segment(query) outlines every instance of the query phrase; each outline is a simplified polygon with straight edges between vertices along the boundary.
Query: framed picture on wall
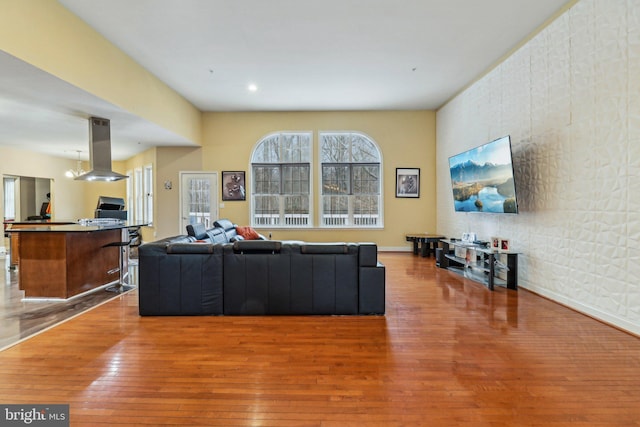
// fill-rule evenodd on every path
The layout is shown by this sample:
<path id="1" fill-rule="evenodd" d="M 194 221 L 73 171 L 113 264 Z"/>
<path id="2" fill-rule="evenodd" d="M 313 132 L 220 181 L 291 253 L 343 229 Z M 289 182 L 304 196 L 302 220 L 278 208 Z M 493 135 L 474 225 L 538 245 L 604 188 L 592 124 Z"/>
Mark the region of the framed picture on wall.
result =
<path id="1" fill-rule="evenodd" d="M 491 247 L 492 251 L 496 252 L 500 250 L 500 240 L 502 240 L 498 237 L 491 237 Z"/>
<path id="2" fill-rule="evenodd" d="M 222 171 L 222 201 L 242 201 L 246 200 L 245 173 L 244 171 Z"/>
<path id="3" fill-rule="evenodd" d="M 401 198 L 419 198 L 420 180 L 420 168 L 396 168 L 396 197 Z"/>

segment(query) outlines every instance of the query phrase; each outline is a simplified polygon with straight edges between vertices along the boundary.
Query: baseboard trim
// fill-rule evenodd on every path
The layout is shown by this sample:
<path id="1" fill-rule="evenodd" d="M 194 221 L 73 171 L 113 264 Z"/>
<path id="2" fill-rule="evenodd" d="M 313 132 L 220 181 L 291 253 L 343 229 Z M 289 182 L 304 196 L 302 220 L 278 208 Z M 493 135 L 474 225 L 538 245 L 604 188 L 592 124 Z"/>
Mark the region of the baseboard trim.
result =
<path id="1" fill-rule="evenodd" d="M 402 247 L 378 247 L 378 251 L 381 252 L 412 252 L 412 248 L 409 248 L 404 246 Z"/>
<path id="2" fill-rule="evenodd" d="M 557 303 L 572 310 L 592 318 L 605 324 L 630 334 L 636 337 L 640 338 L 640 325 L 635 324 L 625 319 L 620 318 L 609 313 L 604 312 L 594 307 L 580 303 L 565 296 L 548 290 L 537 287 L 530 287 L 519 285 L 519 287 L 546 299 Z"/>

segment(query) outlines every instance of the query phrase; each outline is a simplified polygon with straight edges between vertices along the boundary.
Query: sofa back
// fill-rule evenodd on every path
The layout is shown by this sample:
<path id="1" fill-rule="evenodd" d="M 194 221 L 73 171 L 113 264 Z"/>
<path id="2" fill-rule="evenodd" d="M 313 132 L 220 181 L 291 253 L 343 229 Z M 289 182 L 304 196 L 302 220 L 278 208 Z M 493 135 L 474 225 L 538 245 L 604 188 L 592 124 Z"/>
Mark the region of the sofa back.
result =
<path id="1" fill-rule="evenodd" d="M 292 292 L 297 298 L 297 304 L 292 307 L 292 314 L 302 313 L 323 314 L 358 314 L 358 245 L 343 243 L 304 243 L 291 253 L 292 268 L 291 272 Z"/>
<path id="2" fill-rule="evenodd" d="M 290 306 L 290 300 L 288 292 L 290 285 L 290 278 L 289 274 L 291 261 L 289 253 L 290 248 L 278 241 L 263 241 L 239 241 L 223 246 L 223 255 L 224 275 L 223 279 L 224 307 L 225 314 L 244 315 L 275 314 L 284 314 Z"/>
<path id="3" fill-rule="evenodd" d="M 140 246 L 139 258 L 139 306 L 141 315 L 187 315 L 210 314 L 245 315 L 289 315 L 316 314 L 320 315 L 385 314 L 384 266 L 377 262 L 377 246 L 371 243 L 313 243 L 294 241 L 244 240 L 221 244 L 197 243 L 194 236 L 179 236 Z"/>
<path id="4" fill-rule="evenodd" d="M 139 246 L 139 314 L 144 315 L 190 315 L 223 314 L 223 301 L 222 286 L 223 274 L 222 249 L 220 245 L 193 243 L 193 237 L 180 236 L 156 242 Z"/>

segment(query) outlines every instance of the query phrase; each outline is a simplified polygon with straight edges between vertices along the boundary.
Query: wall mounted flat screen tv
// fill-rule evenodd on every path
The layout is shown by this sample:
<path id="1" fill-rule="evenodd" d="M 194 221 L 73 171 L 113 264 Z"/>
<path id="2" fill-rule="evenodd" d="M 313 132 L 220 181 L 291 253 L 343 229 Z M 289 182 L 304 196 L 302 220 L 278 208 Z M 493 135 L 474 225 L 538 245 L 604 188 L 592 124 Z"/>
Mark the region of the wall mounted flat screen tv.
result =
<path id="1" fill-rule="evenodd" d="M 477 212 L 518 214 L 518 209 L 512 159 L 510 136 L 506 136 L 449 158 L 449 162 L 455 211 L 460 212 Z"/>

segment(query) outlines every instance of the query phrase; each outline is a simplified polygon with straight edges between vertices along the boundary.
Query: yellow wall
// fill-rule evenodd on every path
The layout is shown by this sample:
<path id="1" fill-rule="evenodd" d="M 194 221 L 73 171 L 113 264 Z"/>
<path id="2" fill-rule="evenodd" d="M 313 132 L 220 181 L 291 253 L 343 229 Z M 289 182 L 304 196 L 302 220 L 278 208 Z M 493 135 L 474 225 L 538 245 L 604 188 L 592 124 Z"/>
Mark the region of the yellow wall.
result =
<path id="1" fill-rule="evenodd" d="M 0 49 L 98 97 L 159 125 L 198 144 L 201 142 L 201 113 L 191 104 L 134 61 L 55 0 L 0 0 Z"/>
<path id="2" fill-rule="evenodd" d="M 158 162 L 158 167 L 156 173 L 156 200 L 159 223 L 157 236 L 160 237 L 172 236 L 180 234 L 186 234 L 186 230 L 180 228 L 180 190 L 179 171 L 198 171 L 202 169 L 202 150 L 198 148 L 168 147 L 159 147 L 157 156 Z M 164 188 L 164 181 L 171 181 L 173 187 L 169 190 Z"/>
<path id="3" fill-rule="evenodd" d="M 126 163 L 126 170 L 132 170 L 153 164 L 154 184 L 153 190 L 154 198 L 154 226 L 141 228 L 143 242 L 153 241 L 162 238 L 181 234 L 185 234 L 186 230 L 180 230 L 180 202 L 179 198 L 180 192 L 179 171 L 200 171 L 202 166 L 200 148 L 180 147 L 155 147 L 129 159 Z M 172 188 L 167 190 L 163 184 L 167 181 L 171 181 Z"/>
<path id="4" fill-rule="evenodd" d="M 383 155 L 384 221 L 384 230 L 337 230 L 317 229 L 309 230 L 259 229 L 264 234 L 271 232 L 274 239 L 296 239 L 314 241 L 375 241 L 379 246 L 391 249 L 405 249 L 409 246 L 403 235 L 412 232 L 435 232 L 436 219 L 435 194 L 435 111 L 387 111 L 382 112 L 289 112 L 205 113 L 203 117 L 203 133 L 202 166 L 204 170 L 221 172 L 225 170 L 243 170 L 248 172 L 251 152 L 257 142 L 267 134 L 279 131 L 314 131 L 314 144 L 317 144 L 317 131 L 360 131 L 372 138 L 379 146 Z M 399 168 L 421 168 L 420 199 L 395 198 L 395 172 Z M 224 208 L 220 207 L 220 217 L 226 217 L 242 226 L 249 223 L 249 203 L 251 183 L 247 181 L 247 202 L 224 202 Z M 312 172 L 316 205 L 318 198 L 318 172 L 316 168 Z M 314 145 L 314 158 L 317 158 L 317 145 Z M 317 208 L 313 216 L 318 217 Z"/>
<path id="5" fill-rule="evenodd" d="M 108 183 L 80 181 L 76 181 L 64 175 L 67 170 L 77 168 L 76 160 L 66 159 L 34 152 L 4 146 L 0 146 L 0 177 L 6 175 L 27 176 L 51 179 L 52 215 L 53 219 L 74 221 L 80 218 L 93 218 L 96 206 L 98 195 L 112 195 L 116 197 L 124 197 L 126 190 L 124 181 Z M 2 204 L 4 200 L 2 184 L 0 186 L 0 212 L 4 212 Z M 113 166 L 116 171 L 123 172 L 121 162 L 114 162 Z M 89 165 L 85 163 L 82 168 L 88 170 Z"/>

